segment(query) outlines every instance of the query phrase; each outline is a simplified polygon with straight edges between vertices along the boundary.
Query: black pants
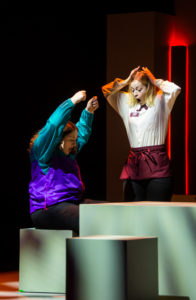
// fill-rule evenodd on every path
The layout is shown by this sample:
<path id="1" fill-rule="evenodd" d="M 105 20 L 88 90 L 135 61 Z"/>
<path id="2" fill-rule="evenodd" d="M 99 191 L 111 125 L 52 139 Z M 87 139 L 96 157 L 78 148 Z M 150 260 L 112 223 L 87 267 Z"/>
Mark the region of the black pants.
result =
<path id="1" fill-rule="evenodd" d="M 47 210 L 42 209 L 38 210 L 31 214 L 31 218 L 33 223 L 36 228 L 43 229 L 62 229 L 73 230 L 77 235 L 79 232 L 79 205 L 80 204 L 67 202 L 65 201 L 48 207 Z M 85 199 L 80 203 L 83 204 L 89 204 L 102 203 L 105 201 L 98 201 L 89 199 Z"/>
<path id="2" fill-rule="evenodd" d="M 141 201 L 170 201 L 172 196 L 173 190 L 173 178 L 171 177 L 168 177 L 164 178 L 156 178 L 145 180 L 125 180 L 123 183 L 124 202 Z"/>

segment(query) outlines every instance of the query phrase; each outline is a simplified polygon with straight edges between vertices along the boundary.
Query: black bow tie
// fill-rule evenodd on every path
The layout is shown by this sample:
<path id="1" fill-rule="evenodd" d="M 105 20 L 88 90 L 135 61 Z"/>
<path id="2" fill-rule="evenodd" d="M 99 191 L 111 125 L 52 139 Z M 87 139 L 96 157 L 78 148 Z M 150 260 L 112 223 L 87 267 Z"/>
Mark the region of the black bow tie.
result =
<path id="1" fill-rule="evenodd" d="M 138 110 L 137 108 L 137 111 L 141 111 L 143 107 L 146 111 L 148 108 L 148 107 L 145 103 L 143 106 L 142 104 Z"/>

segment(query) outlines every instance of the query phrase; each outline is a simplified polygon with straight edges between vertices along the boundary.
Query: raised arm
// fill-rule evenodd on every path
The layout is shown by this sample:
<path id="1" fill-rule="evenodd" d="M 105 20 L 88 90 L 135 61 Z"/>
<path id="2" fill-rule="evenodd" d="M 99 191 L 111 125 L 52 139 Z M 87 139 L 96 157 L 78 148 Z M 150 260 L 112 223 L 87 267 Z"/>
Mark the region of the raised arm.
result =
<path id="1" fill-rule="evenodd" d="M 87 143 L 92 132 L 92 125 L 94 117 L 94 113 L 98 108 L 99 106 L 96 95 L 87 102 L 86 108 L 82 111 L 80 119 L 76 125 L 78 129 L 78 134 L 77 143 L 78 153 L 82 148 L 86 143 Z"/>
<path id="2" fill-rule="evenodd" d="M 68 99 L 58 106 L 58 107 L 48 119 L 45 126 L 41 129 L 37 138 L 34 143 L 32 150 L 32 157 L 38 160 L 40 166 L 43 170 L 49 161 L 50 161 L 57 146 L 60 142 L 62 137 L 63 130 L 70 119 L 72 111 L 75 105 L 80 102 L 86 99 L 86 91 L 79 91 L 72 97 Z"/>
<path id="3" fill-rule="evenodd" d="M 165 97 L 164 98 L 167 104 L 169 111 L 171 112 L 172 109 L 174 104 L 177 97 L 180 93 L 181 92 L 181 88 L 177 85 L 174 83 L 167 80 L 157 79 L 154 76 L 150 71 L 148 68 L 142 67 L 144 68 L 142 68 L 147 75 L 152 84 L 153 84 L 157 87 L 163 92 Z"/>
<path id="4" fill-rule="evenodd" d="M 102 87 L 102 91 L 109 104 L 119 113 L 119 105 L 118 100 L 119 102 L 119 95 L 120 97 L 122 93 L 121 91 L 123 88 L 129 84 L 132 78 L 139 69 L 140 68 L 138 65 L 138 67 L 132 70 L 129 75 L 125 80 L 118 78 L 117 78 L 113 81 L 103 86 Z"/>

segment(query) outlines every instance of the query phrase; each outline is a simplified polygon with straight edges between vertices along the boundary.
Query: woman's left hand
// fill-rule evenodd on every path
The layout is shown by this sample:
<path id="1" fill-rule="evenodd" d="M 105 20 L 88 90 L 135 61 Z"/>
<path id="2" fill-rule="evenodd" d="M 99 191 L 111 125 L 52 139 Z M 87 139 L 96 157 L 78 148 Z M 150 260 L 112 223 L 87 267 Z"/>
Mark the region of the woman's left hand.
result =
<path id="1" fill-rule="evenodd" d="M 91 112 L 89 113 L 94 113 L 95 110 L 98 109 L 99 105 L 97 98 L 97 96 L 95 96 L 91 98 L 88 102 L 86 107 L 87 111 Z"/>
<path id="2" fill-rule="evenodd" d="M 153 85 L 155 82 L 155 78 L 153 74 L 151 72 L 147 67 L 142 67 L 142 69 L 146 74 Z"/>

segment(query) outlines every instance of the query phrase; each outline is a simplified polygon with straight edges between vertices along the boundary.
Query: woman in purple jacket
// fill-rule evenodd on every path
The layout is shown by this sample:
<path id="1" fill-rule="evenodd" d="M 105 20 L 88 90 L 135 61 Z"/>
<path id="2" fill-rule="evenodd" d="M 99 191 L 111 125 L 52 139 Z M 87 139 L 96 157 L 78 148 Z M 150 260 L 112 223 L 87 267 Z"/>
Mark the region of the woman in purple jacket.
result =
<path id="1" fill-rule="evenodd" d="M 31 164 L 31 180 L 29 185 L 30 207 L 30 213 L 34 226 L 38 228 L 63 229 L 69 229 L 78 233 L 79 229 L 79 203 L 94 203 L 98 201 L 84 199 L 84 185 L 81 179 L 80 170 L 75 157 L 78 153 L 87 142 L 92 132 L 92 124 L 94 116 L 94 111 L 99 107 L 96 95 L 87 102 L 86 108 L 82 111 L 80 119 L 76 125 L 69 121 L 74 107 L 79 103 L 86 100 L 86 91 L 79 91 L 70 98 L 63 102 L 54 112 L 47 121 L 45 126 L 37 133 L 33 136 L 30 142 L 29 148 Z"/>

